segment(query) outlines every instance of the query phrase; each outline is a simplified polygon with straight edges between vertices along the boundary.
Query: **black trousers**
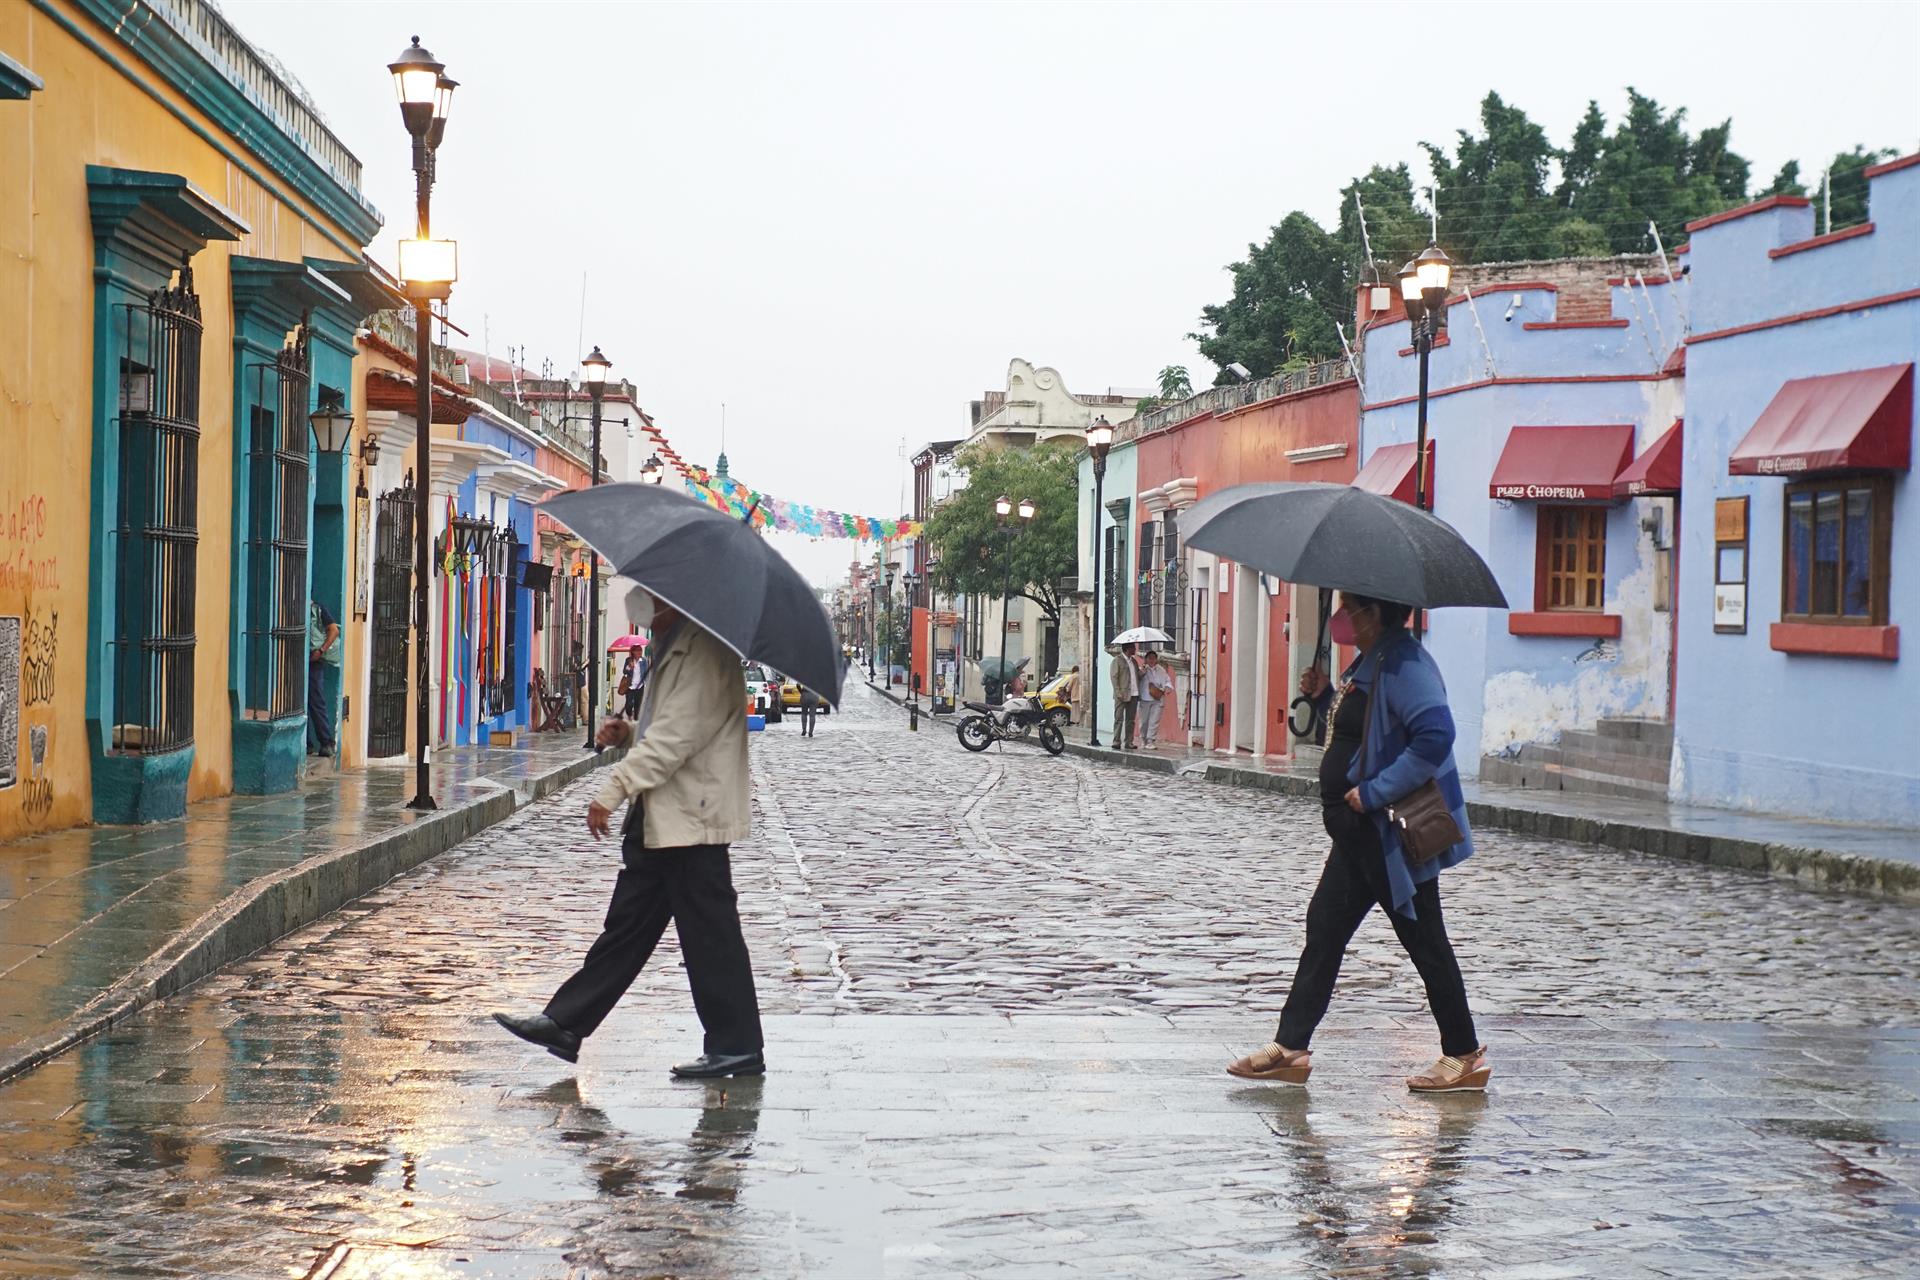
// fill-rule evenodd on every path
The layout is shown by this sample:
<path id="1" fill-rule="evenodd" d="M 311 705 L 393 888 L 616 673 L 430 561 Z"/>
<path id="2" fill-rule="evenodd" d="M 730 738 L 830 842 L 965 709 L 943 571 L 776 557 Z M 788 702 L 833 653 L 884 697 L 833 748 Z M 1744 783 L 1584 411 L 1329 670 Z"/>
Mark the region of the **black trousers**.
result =
<path id="1" fill-rule="evenodd" d="M 544 1010 L 557 1024 L 585 1038 L 595 1031 L 640 974 L 670 920 L 675 924 L 695 1006 L 705 1031 L 704 1053 L 737 1054 L 761 1051 L 763 1040 L 752 970 L 738 915 L 727 846 L 717 845 L 645 850 L 637 823 L 623 838 L 623 862 L 603 929 L 578 971 L 559 988 Z"/>
<path id="2" fill-rule="evenodd" d="M 1393 911 L 1382 846 L 1371 820 L 1341 805 L 1326 807 L 1326 824 L 1334 843 L 1307 911 L 1305 942 L 1276 1034 L 1277 1043 L 1291 1049 L 1306 1049 L 1330 1002 L 1347 945 L 1371 909 L 1379 904 L 1425 984 L 1429 1005 L 1440 1032 L 1443 1055 L 1462 1056 L 1480 1048 L 1458 963 L 1446 932 L 1436 878 L 1417 885 L 1413 903 L 1418 919 L 1409 920 Z"/>
<path id="3" fill-rule="evenodd" d="M 817 713 L 817 706 L 807 699 L 803 699 L 800 705 L 803 736 L 813 736 L 814 732 Z"/>

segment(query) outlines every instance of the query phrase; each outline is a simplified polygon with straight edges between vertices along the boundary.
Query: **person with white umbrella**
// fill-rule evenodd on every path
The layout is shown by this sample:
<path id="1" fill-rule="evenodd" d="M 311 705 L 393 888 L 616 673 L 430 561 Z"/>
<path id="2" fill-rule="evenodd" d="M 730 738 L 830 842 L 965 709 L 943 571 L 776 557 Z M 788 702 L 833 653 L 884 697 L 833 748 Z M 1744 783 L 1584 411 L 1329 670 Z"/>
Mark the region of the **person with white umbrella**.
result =
<path id="1" fill-rule="evenodd" d="M 1114 745 L 1116 749 L 1129 749 L 1136 745 L 1136 732 L 1142 721 L 1147 691 L 1142 679 L 1144 672 L 1135 654 L 1139 644 L 1168 643 L 1171 639 L 1160 629 L 1148 626 L 1137 626 L 1123 631 L 1109 642 L 1117 651 L 1110 668 L 1110 681 L 1115 708 Z M 1141 733 L 1138 739 L 1144 741 L 1146 735 Z"/>

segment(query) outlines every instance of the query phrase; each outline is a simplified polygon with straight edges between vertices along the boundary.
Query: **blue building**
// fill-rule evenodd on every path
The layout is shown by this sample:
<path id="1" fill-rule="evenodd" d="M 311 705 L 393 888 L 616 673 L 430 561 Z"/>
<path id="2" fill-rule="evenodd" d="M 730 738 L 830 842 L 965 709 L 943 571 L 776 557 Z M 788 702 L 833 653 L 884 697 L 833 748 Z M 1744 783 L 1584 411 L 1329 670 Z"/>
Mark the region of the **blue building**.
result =
<path id="1" fill-rule="evenodd" d="M 1900 653 L 1900 623 L 1920 617 L 1920 499 L 1909 476 L 1915 427 L 1913 362 L 1920 351 L 1920 154 L 1869 168 L 1869 222 L 1822 235 L 1806 199 L 1775 197 L 1692 225 L 1691 311 L 1680 571 L 1682 595 L 1673 796 L 1699 803 L 1886 824 L 1920 825 L 1920 670 Z"/>
<path id="2" fill-rule="evenodd" d="M 1448 328 L 1430 358 L 1430 506 L 1485 554 L 1512 606 L 1511 611 L 1441 610 L 1430 616 L 1428 642 L 1447 678 L 1459 731 L 1456 759 L 1464 775 L 1494 775 L 1503 761 L 1552 762 L 1562 738 L 1619 718 L 1660 723 L 1669 718 L 1673 643 L 1671 532 L 1676 499 L 1621 477 L 1638 457 L 1658 458 L 1680 438 L 1685 289 L 1654 259 L 1493 264 L 1457 270 Z M 1383 493 L 1411 493 L 1418 359 L 1397 309 L 1365 327 L 1360 484 Z M 1664 796 L 1665 776 L 1631 779 Z"/>

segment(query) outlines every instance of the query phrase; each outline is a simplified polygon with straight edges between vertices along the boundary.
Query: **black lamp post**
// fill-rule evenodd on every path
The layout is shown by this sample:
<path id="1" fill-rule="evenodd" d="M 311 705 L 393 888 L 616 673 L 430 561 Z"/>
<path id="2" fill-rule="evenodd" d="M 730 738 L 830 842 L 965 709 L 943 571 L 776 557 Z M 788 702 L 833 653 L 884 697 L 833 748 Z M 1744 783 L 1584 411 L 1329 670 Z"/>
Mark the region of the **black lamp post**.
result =
<path id="1" fill-rule="evenodd" d="M 908 673 L 907 681 L 916 716 L 915 723 L 917 727 L 917 696 L 918 686 L 915 681 L 913 652 L 914 632 L 912 617 L 920 575 L 910 568 L 903 573 L 903 609 L 905 625 L 909 633 L 907 646 L 908 658 Z"/>
<path id="2" fill-rule="evenodd" d="M 599 715 L 599 679 L 602 656 L 599 646 L 599 588 L 597 552 L 589 548 L 589 616 L 588 633 L 589 681 L 586 711 L 582 718 L 586 723 L 586 749 L 597 750 L 595 718 Z M 596 345 L 588 355 L 582 358 L 582 379 L 589 393 L 591 421 L 590 487 L 599 485 L 601 479 L 602 409 L 605 384 L 612 363 Z"/>
<path id="3" fill-rule="evenodd" d="M 1445 333 L 1447 322 L 1447 298 L 1451 269 L 1450 258 L 1435 244 L 1431 244 L 1401 270 L 1399 278 L 1403 303 L 1409 318 L 1414 346 L 1418 354 L 1418 382 L 1416 428 L 1416 506 L 1423 510 L 1431 509 L 1428 488 L 1428 403 L 1430 357 L 1436 338 Z M 1424 622 L 1422 612 L 1415 610 L 1414 634 L 1422 634 Z"/>
<path id="4" fill-rule="evenodd" d="M 868 629 L 870 642 L 868 646 L 867 671 L 869 683 L 875 678 L 874 657 L 879 644 L 879 594 L 880 588 L 878 567 L 876 563 L 873 575 L 869 580 Z"/>
<path id="5" fill-rule="evenodd" d="M 416 793 L 407 806 L 419 810 L 435 810 L 430 781 L 430 640 L 429 585 L 431 574 L 430 488 L 431 390 L 432 373 L 430 300 L 446 299 L 457 276 L 457 250 L 453 241 L 431 239 L 430 200 L 435 174 L 435 155 L 443 137 L 455 82 L 444 75 L 445 66 L 421 47 L 417 36 L 390 66 L 405 126 L 413 141 L 412 164 L 416 178 L 417 238 L 399 245 L 399 275 L 414 306 L 416 325 L 415 379 L 416 387 L 416 562 L 415 579 Z"/>
<path id="6" fill-rule="evenodd" d="M 1005 568 L 1003 579 L 1002 624 L 1000 643 L 1000 702 L 1004 704 L 1010 679 L 1006 664 L 1008 621 L 1012 567 L 1011 549 L 1015 539 L 1034 516 L 1036 508 L 1031 499 L 1022 499 L 1017 506 L 1019 520 L 1017 524 L 1009 520 L 1009 514 L 1015 509 L 1008 496 L 1002 495 L 995 501 L 995 516 L 1005 534 L 1003 553 Z"/>
<path id="7" fill-rule="evenodd" d="M 663 483 L 665 468 L 657 455 L 650 455 L 646 463 L 642 466 L 640 476 L 643 483 L 658 485 Z"/>
<path id="8" fill-rule="evenodd" d="M 1104 651 L 1103 638 L 1102 591 L 1105 572 L 1102 531 L 1103 501 L 1103 483 L 1107 456 L 1112 443 L 1113 429 L 1102 414 L 1089 423 L 1085 433 L 1095 481 L 1095 500 L 1093 508 L 1092 543 L 1095 584 L 1092 623 L 1091 643 L 1087 646 L 1090 681 L 1090 700 L 1087 708 L 1091 746 L 1100 747 L 1097 725 L 1099 701 L 1099 664 Z"/>
<path id="9" fill-rule="evenodd" d="M 899 566 L 891 561 L 885 566 L 883 575 L 885 608 L 885 651 L 882 656 L 882 684 L 885 689 L 891 691 L 891 673 L 894 649 L 898 646 L 894 630 L 894 613 L 893 590 Z"/>

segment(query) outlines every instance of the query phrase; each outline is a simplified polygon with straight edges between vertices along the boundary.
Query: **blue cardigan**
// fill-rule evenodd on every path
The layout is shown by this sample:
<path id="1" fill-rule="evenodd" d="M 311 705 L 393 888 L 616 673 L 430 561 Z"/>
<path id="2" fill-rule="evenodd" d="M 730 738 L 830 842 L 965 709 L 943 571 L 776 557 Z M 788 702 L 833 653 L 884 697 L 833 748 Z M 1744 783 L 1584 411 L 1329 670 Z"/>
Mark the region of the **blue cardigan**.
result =
<path id="1" fill-rule="evenodd" d="M 1464 861 L 1474 851 L 1461 786 L 1451 752 L 1456 734 L 1441 673 L 1432 657 L 1410 633 L 1396 628 L 1349 666 L 1343 676 L 1369 691 L 1367 736 L 1363 751 L 1356 753 L 1347 778 L 1358 786 L 1362 802 L 1381 837 L 1394 912 L 1410 919 L 1416 918 L 1413 900 L 1416 885 L 1436 878 L 1441 870 Z M 1409 863 L 1385 809 L 1429 780 L 1436 780 L 1464 839 L 1425 864 Z"/>

